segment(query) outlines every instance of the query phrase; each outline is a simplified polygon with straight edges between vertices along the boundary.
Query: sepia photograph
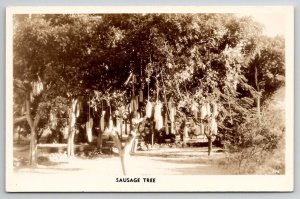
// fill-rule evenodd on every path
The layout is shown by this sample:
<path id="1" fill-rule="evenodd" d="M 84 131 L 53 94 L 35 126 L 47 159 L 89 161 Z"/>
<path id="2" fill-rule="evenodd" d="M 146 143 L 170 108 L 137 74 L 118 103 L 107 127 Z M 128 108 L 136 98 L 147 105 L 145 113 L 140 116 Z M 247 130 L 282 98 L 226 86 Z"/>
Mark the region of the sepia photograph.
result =
<path id="1" fill-rule="evenodd" d="M 280 7 L 164 7 L 51 7 L 7 7 L 6 87 L 6 192 L 48 191 L 73 192 L 91 191 L 96 192 L 154 192 L 247 191 L 293 191 L 293 109 L 293 67 L 293 7 Z"/>

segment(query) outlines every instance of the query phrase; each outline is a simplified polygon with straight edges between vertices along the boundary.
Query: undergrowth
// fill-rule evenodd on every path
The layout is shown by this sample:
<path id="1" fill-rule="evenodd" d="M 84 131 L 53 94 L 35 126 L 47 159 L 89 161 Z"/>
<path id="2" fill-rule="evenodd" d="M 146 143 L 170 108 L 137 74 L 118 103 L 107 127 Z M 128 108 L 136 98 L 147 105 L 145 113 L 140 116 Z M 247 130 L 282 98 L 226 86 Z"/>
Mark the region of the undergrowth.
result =
<path id="1" fill-rule="evenodd" d="M 268 106 L 264 107 L 262 110 L 261 121 L 259 122 L 257 115 L 250 115 L 245 122 L 238 126 L 235 142 L 229 141 L 225 142 L 225 146 L 229 152 L 223 160 L 219 162 L 219 165 L 227 169 L 229 173 L 234 174 L 285 174 L 285 126 L 284 107 L 277 105 L 274 100 L 269 102 Z"/>

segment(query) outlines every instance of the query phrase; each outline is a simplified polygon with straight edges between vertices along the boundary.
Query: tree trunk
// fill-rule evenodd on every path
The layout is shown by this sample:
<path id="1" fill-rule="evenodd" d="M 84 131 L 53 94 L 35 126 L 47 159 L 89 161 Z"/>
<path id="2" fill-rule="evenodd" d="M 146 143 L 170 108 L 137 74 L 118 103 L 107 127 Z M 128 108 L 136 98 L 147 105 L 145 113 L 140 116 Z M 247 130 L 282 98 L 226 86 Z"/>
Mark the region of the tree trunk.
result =
<path id="1" fill-rule="evenodd" d="M 207 135 L 208 141 L 208 155 L 210 156 L 212 149 L 212 137 L 210 134 L 208 137 Z"/>
<path id="2" fill-rule="evenodd" d="M 212 133 L 210 128 L 211 124 L 209 123 L 205 125 L 204 129 L 204 133 L 207 138 L 208 142 L 208 156 L 210 156 L 212 149 Z"/>
<path id="3" fill-rule="evenodd" d="M 36 129 L 38 125 L 40 119 L 40 115 L 37 113 L 35 117 L 34 122 L 31 115 L 30 98 L 30 93 L 28 93 L 26 99 L 25 103 L 26 107 L 26 118 L 31 130 L 30 147 L 29 162 L 32 166 L 36 165 L 37 161 L 37 141 L 36 137 L 37 137 L 36 133 Z"/>
<path id="4" fill-rule="evenodd" d="M 130 152 L 136 136 L 135 135 L 131 135 L 131 136 L 126 142 L 124 146 L 122 146 L 122 144 L 118 136 L 115 132 L 112 132 L 111 136 L 113 140 L 119 151 L 119 155 L 121 162 L 122 169 L 123 175 L 126 175 L 127 173 L 126 167 L 128 159 L 130 155 Z"/>
<path id="5" fill-rule="evenodd" d="M 127 132 L 128 123 L 127 125 L 127 120 L 125 120 L 125 135 L 129 134 Z"/>
<path id="6" fill-rule="evenodd" d="M 184 127 L 183 132 L 183 143 L 182 147 L 184 148 L 187 147 L 187 139 L 188 139 L 186 135 L 187 133 L 187 127 Z"/>
<path id="7" fill-rule="evenodd" d="M 70 124 L 69 125 L 69 132 L 67 142 L 67 155 L 68 157 L 72 156 L 73 153 L 74 155 L 73 149 L 74 151 L 72 136 L 73 138 L 72 133 L 73 135 L 73 130 Z"/>
<path id="8" fill-rule="evenodd" d="M 40 138 L 41 138 L 43 133 L 43 129 L 39 129 L 39 131 L 37 133 L 36 137 L 37 143 L 40 143 Z"/>
<path id="9" fill-rule="evenodd" d="M 74 150 L 75 152 L 74 143 L 74 136 L 75 138 L 74 125 L 73 127 L 72 122 L 74 114 L 72 114 L 73 112 L 72 108 L 73 100 L 71 100 L 69 111 L 69 133 L 67 143 L 67 155 L 68 157 L 73 156 L 74 156 Z"/>
<path id="10" fill-rule="evenodd" d="M 126 161 L 123 153 L 122 155 L 120 154 L 120 158 L 121 162 L 122 170 L 124 177 L 126 174 L 126 164 L 125 166 Z M 120 153 L 122 152 L 118 152 Z"/>
<path id="11" fill-rule="evenodd" d="M 74 156 L 75 149 L 74 144 L 74 140 L 75 134 L 73 129 L 72 127 L 69 131 L 69 133 L 67 145 L 68 145 L 67 148 L 67 153 L 68 157 L 73 156 Z"/>
<path id="12" fill-rule="evenodd" d="M 184 119 L 183 135 L 183 147 L 187 147 L 188 137 L 189 139 L 188 130 L 189 130 L 186 124 L 186 119 Z"/>
<path id="13" fill-rule="evenodd" d="M 20 130 L 18 130 L 18 144 L 22 143 L 21 142 L 21 136 L 20 138 L 21 134 L 20 136 Z"/>
<path id="14" fill-rule="evenodd" d="M 97 142 L 97 147 L 98 151 L 100 151 L 101 153 L 102 149 L 102 132 L 100 128 L 98 135 Z"/>
<path id="15" fill-rule="evenodd" d="M 69 133 L 67 141 L 67 156 L 70 157 L 71 155 L 71 146 L 70 135 L 71 133 L 69 129 Z"/>
<path id="16" fill-rule="evenodd" d="M 258 93 L 257 100 L 257 113 L 259 125 L 261 122 L 261 117 L 260 102 L 260 91 L 258 79 L 258 70 L 256 65 L 255 68 L 255 79 L 256 89 Z"/>
<path id="17" fill-rule="evenodd" d="M 151 141 L 151 147 L 153 147 L 154 143 L 154 135 L 155 127 L 153 126 L 155 126 L 153 121 L 150 121 L 150 127 Z"/>
<path id="18" fill-rule="evenodd" d="M 37 161 L 36 163 L 37 157 L 37 151 L 36 136 L 36 132 L 35 128 L 31 128 L 31 132 L 30 145 L 30 157 L 29 159 L 30 165 L 34 166 L 35 164 L 36 166 Z"/>
<path id="19" fill-rule="evenodd" d="M 260 125 L 261 122 L 261 116 L 260 103 L 260 92 L 257 98 L 257 109 L 258 121 Z"/>
<path id="20" fill-rule="evenodd" d="M 40 115 L 38 114 L 37 114 L 32 125 L 31 126 L 31 131 L 30 148 L 30 165 L 36 165 L 37 161 L 36 163 L 37 157 L 37 134 L 36 130 L 40 119 Z"/>

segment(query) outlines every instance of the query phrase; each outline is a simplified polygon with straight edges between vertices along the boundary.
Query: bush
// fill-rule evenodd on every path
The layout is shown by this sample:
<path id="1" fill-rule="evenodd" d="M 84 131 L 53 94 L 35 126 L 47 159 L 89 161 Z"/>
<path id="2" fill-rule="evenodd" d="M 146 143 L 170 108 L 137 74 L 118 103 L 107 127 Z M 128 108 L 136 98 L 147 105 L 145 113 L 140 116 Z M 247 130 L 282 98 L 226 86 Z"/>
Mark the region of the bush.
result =
<path id="1" fill-rule="evenodd" d="M 225 142 L 225 147 L 228 149 L 229 153 L 224 163 L 222 161 L 222 166 L 227 168 L 230 173 L 237 174 L 284 174 L 285 170 L 284 137 L 285 124 L 283 107 L 273 106 L 272 100 L 262 111 L 261 122 L 259 122 L 256 115 L 251 115 L 241 124 L 236 128 L 234 143 L 232 140 Z"/>

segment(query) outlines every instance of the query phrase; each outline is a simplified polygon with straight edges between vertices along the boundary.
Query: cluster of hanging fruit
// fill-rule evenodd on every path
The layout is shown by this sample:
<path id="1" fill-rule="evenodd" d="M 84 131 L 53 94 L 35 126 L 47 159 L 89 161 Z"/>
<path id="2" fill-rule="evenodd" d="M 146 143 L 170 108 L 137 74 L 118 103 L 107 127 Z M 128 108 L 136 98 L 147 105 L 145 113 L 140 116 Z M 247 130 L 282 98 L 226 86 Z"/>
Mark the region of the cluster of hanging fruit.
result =
<path id="1" fill-rule="evenodd" d="M 156 101 L 152 103 L 149 99 L 149 85 L 150 79 L 148 73 L 148 77 L 146 81 L 148 85 L 148 99 L 145 106 L 145 117 L 149 119 L 153 119 L 155 126 L 154 125 L 155 130 L 160 131 L 164 126 L 168 134 L 169 128 L 169 123 L 171 127 L 170 129 L 171 133 L 175 133 L 175 124 L 176 106 L 171 97 L 167 102 L 166 95 L 162 103 L 159 99 L 159 93 L 160 89 L 158 83 L 158 75 L 156 78 Z M 208 134 L 217 135 L 218 129 L 216 118 L 218 114 L 218 108 L 217 103 L 209 101 L 203 100 L 203 103 L 199 104 L 195 102 L 191 104 L 190 109 L 196 119 L 199 119 L 201 121 L 198 129 L 202 135 L 206 131 Z M 130 111 L 138 109 L 139 101 L 144 101 L 138 98 L 143 98 L 143 92 L 140 90 L 137 96 L 133 96 L 130 105 Z M 164 85 L 162 89 L 165 95 Z M 162 76 L 159 78 L 163 78 Z"/>
<path id="2" fill-rule="evenodd" d="M 38 80 L 36 81 L 31 82 L 32 92 L 30 94 L 30 100 L 33 101 L 34 99 L 34 97 L 38 96 L 44 89 L 43 83 L 42 82 L 39 76 L 38 75 Z"/>
<path id="3" fill-rule="evenodd" d="M 159 101 L 159 88 L 157 88 L 156 94 L 157 94 L 155 102 L 151 102 L 149 98 L 149 84 L 148 87 L 148 99 L 144 99 L 144 87 L 142 86 L 136 91 L 134 87 L 136 79 L 132 72 L 125 83 L 129 85 L 129 82 L 132 82 L 131 95 L 131 99 L 129 103 L 123 106 L 124 111 L 129 113 L 126 118 L 122 117 L 124 112 L 121 107 L 115 109 L 122 115 L 119 119 L 124 120 L 130 119 L 132 123 L 139 123 L 143 118 L 147 118 L 153 120 L 155 125 L 154 126 L 155 130 L 159 131 L 165 127 L 166 133 L 171 132 L 171 134 L 175 134 L 176 130 L 175 125 L 175 119 L 177 111 L 177 107 L 172 98 L 168 99 L 164 98 L 164 102 Z M 218 127 L 216 120 L 218 113 L 218 107 L 216 103 L 207 101 L 200 104 L 194 102 L 190 105 L 190 109 L 196 119 L 199 119 L 198 130 L 202 135 L 205 131 L 212 135 L 217 135 Z M 107 104 L 105 105 L 111 109 L 104 109 L 102 105 L 100 120 L 100 129 L 102 132 L 107 131 L 111 131 L 114 126 L 112 118 L 111 104 Z M 79 116 L 82 109 L 82 100 L 74 99 L 72 101 L 70 120 L 70 126 L 71 128 L 75 127 L 76 120 Z M 90 112 L 91 106 L 91 99 L 88 102 L 88 117 L 85 125 L 88 142 L 92 142 L 93 117 L 92 119 Z M 56 119 L 54 114 L 50 112 L 50 120 L 54 122 Z M 116 128 L 119 128 L 118 125 L 119 120 L 117 120 Z M 122 127 L 120 127 L 120 131 L 122 131 Z M 147 81 L 148 85 L 149 81 Z"/>
<path id="4" fill-rule="evenodd" d="M 70 123 L 71 128 L 74 128 L 75 126 L 76 120 L 80 115 L 81 112 L 83 108 L 82 107 L 82 101 L 77 98 L 72 100 L 71 110 L 71 114 Z M 85 125 L 86 127 L 86 131 L 88 142 L 91 142 L 92 140 L 92 133 L 93 123 L 93 119 L 94 118 L 90 117 L 90 107 L 89 105 L 89 110 L 88 119 Z M 91 101 L 88 102 L 91 103 Z"/>
<path id="5" fill-rule="evenodd" d="M 52 109 L 50 112 L 49 118 L 52 130 L 53 128 L 54 130 L 57 125 L 57 118 L 55 114 L 56 113 L 53 113 Z"/>
<path id="6" fill-rule="evenodd" d="M 201 131 L 204 131 L 205 127 L 208 129 L 208 134 L 215 135 L 217 135 L 218 129 L 216 118 L 218 114 L 218 107 L 216 103 L 215 102 L 211 103 L 206 102 L 208 103 L 203 103 L 200 109 L 200 122 L 201 120 L 200 127 Z M 194 115 L 196 117 L 199 115 L 195 115 L 195 112 Z"/>
<path id="7" fill-rule="evenodd" d="M 88 142 L 92 142 L 92 134 L 93 122 L 93 118 L 89 115 L 91 115 L 90 111 L 91 107 L 91 103 L 92 103 L 90 99 L 88 103 L 89 104 L 88 109 L 88 119 L 85 125 L 86 127 L 86 133 Z M 74 110 L 76 118 L 78 117 L 82 108 L 81 102 L 77 103 L 76 102 L 76 106 Z"/>
<path id="8" fill-rule="evenodd" d="M 65 140 L 68 135 L 69 133 L 69 127 L 74 128 L 76 123 L 76 119 L 79 117 L 82 110 L 82 101 L 78 99 L 72 99 L 71 103 L 70 114 L 69 122 L 69 126 L 62 127 L 64 128 L 62 130 Z M 57 116 L 56 111 L 52 109 L 50 112 L 49 116 L 50 126 L 54 130 L 57 126 L 59 118 Z M 87 126 L 91 127 L 93 126 L 93 122 L 87 121 L 90 122 Z M 92 133 L 88 133 L 89 137 L 88 135 L 89 140 L 91 140 L 91 134 Z M 91 130 L 87 130 L 90 132 L 91 132 Z"/>
<path id="9" fill-rule="evenodd" d="M 71 112 L 71 127 L 74 127 L 76 122 L 76 118 L 78 118 L 80 114 L 82 107 L 82 102 L 77 99 L 72 99 Z"/>
<path id="10" fill-rule="evenodd" d="M 146 108 L 145 110 L 146 114 L 145 112 L 146 119 L 147 118 L 151 119 L 153 114 L 153 119 L 155 123 L 155 130 L 159 131 L 160 130 L 165 126 L 168 125 L 168 121 L 170 121 L 171 127 L 171 133 L 173 134 L 175 133 L 174 126 L 176 112 L 176 108 L 174 105 L 173 101 L 171 100 L 168 101 L 164 107 L 164 105 L 161 101 L 158 100 L 155 102 L 154 103 L 149 100 L 147 100 Z M 165 108 L 166 111 L 165 120 L 163 118 L 163 108 Z M 167 127 L 166 130 L 167 131 L 168 131 Z"/>

